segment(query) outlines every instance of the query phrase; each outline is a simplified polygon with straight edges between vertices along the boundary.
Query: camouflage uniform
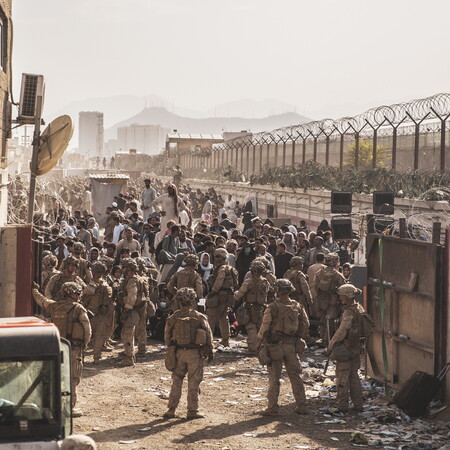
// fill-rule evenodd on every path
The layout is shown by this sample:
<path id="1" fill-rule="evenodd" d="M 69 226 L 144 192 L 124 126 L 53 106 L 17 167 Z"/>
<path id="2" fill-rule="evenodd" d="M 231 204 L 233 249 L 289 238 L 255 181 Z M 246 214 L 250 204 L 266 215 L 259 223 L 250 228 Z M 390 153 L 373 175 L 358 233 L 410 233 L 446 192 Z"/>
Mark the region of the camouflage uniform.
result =
<path id="1" fill-rule="evenodd" d="M 312 299 L 310 289 L 305 275 L 302 271 L 303 262 L 301 258 L 295 255 L 290 261 L 290 269 L 285 273 L 284 278 L 288 279 L 293 285 L 295 290 L 290 297 L 302 304 L 302 305 L 308 313 L 312 304 Z"/>
<path id="2" fill-rule="evenodd" d="M 339 261 L 339 256 L 335 253 L 330 253 L 325 256 L 325 265 L 327 266 L 317 272 L 313 284 L 315 291 L 317 294 L 315 301 L 317 302 L 318 309 L 320 313 L 320 320 L 324 321 L 327 318 L 334 320 L 339 317 L 339 306 L 337 294 L 337 289 L 342 285 L 346 283 L 346 281 L 342 274 L 335 268 Z M 322 338 L 325 338 L 325 328 L 321 327 L 319 331 Z"/>
<path id="3" fill-rule="evenodd" d="M 215 267 L 213 273 L 208 281 L 212 291 L 207 295 L 218 295 L 218 305 L 208 304 L 208 296 L 206 300 L 206 314 L 212 331 L 214 332 L 217 323 L 221 333 L 222 345 L 229 346 L 229 336 L 230 332 L 229 328 L 228 311 L 230 307 L 234 305 L 234 291 L 237 287 L 237 280 L 238 278 L 237 271 L 226 263 L 226 259 L 228 254 L 225 249 L 217 249 L 214 255 L 222 257 L 223 263 Z"/>
<path id="4" fill-rule="evenodd" d="M 262 256 L 255 258 L 253 262 L 258 261 L 259 261 L 263 262 L 265 266 L 265 270 L 263 274 L 262 275 L 269 283 L 269 288 L 267 298 L 267 303 L 271 303 L 276 300 L 275 299 L 275 283 L 277 279 L 273 272 L 272 273 L 269 269 L 269 265 L 270 263 L 268 259 L 263 256 Z"/>
<path id="5" fill-rule="evenodd" d="M 93 350 L 94 364 L 100 360 L 102 348 L 107 338 L 107 334 L 110 328 L 108 313 L 112 306 L 112 288 L 101 278 L 97 279 L 92 279 L 88 286 L 84 289 L 81 301 L 85 308 L 93 313 L 91 321 L 93 344 Z M 92 267 L 93 272 L 102 275 L 106 272 L 106 267 L 100 262 L 95 262 Z"/>
<path id="6" fill-rule="evenodd" d="M 360 365 L 360 359 L 361 349 L 359 317 L 365 312 L 363 307 L 358 303 L 353 303 L 352 305 L 344 306 L 340 324 L 338 329 L 330 341 L 328 348 L 330 352 L 338 342 L 343 342 L 351 351 L 351 358 L 346 361 L 336 361 L 336 372 L 337 402 L 340 409 L 345 412 L 348 411 L 348 402 L 349 392 L 354 405 L 355 410 L 361 411 L 363 405 L 362 390 L 358 372 Z M 338 290 L 338 294 L 344 295 L 350 298 L 356 298 L 362 291 L 350 284 L 342 285 Z"/>
<path id="7" fill-rule="evenodd" d="M 60 300 L 59 294 L 64 283 L 69 282 L 75 282 L 84 288 L 86 286 L 84 282 L 76 274 L 76 270 L 74 273 L 70 273 L 67 266 L 70 265 L 79 266 L 79 260 L 71 256 L 67 256 L 63 261 L 64 268 L 61 272 L 51 277 L 46 286 L 44 293 L 47 298 L 56 300 Z"/>
<path id="8" fill-rule="evenodd" d="M 138 267 L 134 260 L 127 260 L 126 263 L 125 268 L 130 267 L 134 273 L 132 276 L 125 278 L 122 285 L 123 301 L 123 311 L 121 315 L 122 328 L 121 337 L 124 347 L 125 358 L 122 362 L 123 365 L 134 365 L 135 360 L 134 351 L 134 344 L 135 328 L 142 321 L 145 316 L 144 305 L 145 307 L 145 301 L 143 297 L 142 285 L 137 275 Z M 139 317 L 137 324 L 134 323 L 132 311 L 136 311 Z M 143 339 L 140 333 L 140 342 L 146 342 L 146 330 L 145 332 L 145 340 Z M 142 326 L 140 331 L 142 332 Z"/>
<path id="9" fill-rule="evenodd" d="M 296 413 L 306 413 L 305 407 L 306 399 L 304 385 L 300 375 L 302 370 L 297 354 L 302 352 L 305 344 L 300 338 L 308 338 L 309 320 L 303 306 L 299 303 L 289 298 L 283 299 L 279 296 L 276 301 L 268 305 L 264 314 L 262 324 L 258 334 L 259 343 L 264 339 L 271 353 L 271 345 L 275 345 L 278 355 L 276 360 L 272 359 L 268 367 L 269 378 L 268 401 L 268 406 L 264 413 L 266 415 L 275 415 L 278 411 L 278 400 L 280 388 L 280 380 L 283 363 L 288 374 L 296 404 Z M 287 279 L 281 279 L 276 281 L 276 288 L 279 294 L 288 294 L 294 291 L 292 284 Z"/>
<path id="10" fill-rule="evenodd" d="M 249 313 L 250 322 L 243 324 L 247 332 L 247 342 L 249 351 L 253 352 L 257 351 L 257 334 L 261 325 L 265 306 L 267 302 L 267 297 L 269 289 L 269 282 L 261 275 L 265 272 L 265 267 L 263 263 L 259 261 L 253 261 L 250 267 L 252 274 L 252 276 L 244 280 L 244 282 L 235 296 L 236 300 L 240 301 L 244 300 L 243 307 L 247 309 Z"/>
<path id="11" fill-rule="evenodd" d="M 171 315 L 166 322 L 164 338 L 168 351 L 175 351 L 175 364 L 172 373 L 172 383 L 168 405 L 168 410 L 163 416 L 167 418 L 174 417 L 181 396 L 184 377 L 188 374 L 187 415 L 188 419 L 200 418 L 204 416 L 199 411 L 199 387 L 203 377 L 203 360 L 206 356 L 210 362 L 212 358 L 212 333 L 205 315 L 195 311 L 192 307 L 196 300 L 196 293 L 191 288 L 181 288 L 176 295 L 176 301 L 180 303 L 182 308 Z M 200 329 L 203 335 L 198 337 Z"/>
<path id="12" fill-rule="evenodd" d="M 48 255 L 43 258 L 42 262 L 41 281 L 41 290 L 44 292 L 49 281 L 53 276 L 58 274 L 61 272 L 55 268 L 58 264 L 58 260 L 56 256 L 52 255 Z"/>
<path id="13" fill-rule="evenodd" d="M 80 382 L 83 366 L 83 351 L 89 342 L 91 337 L 91 328 L 87 312 L 83 306 L 67 296 L 81 292 L 81 288 L 78 284 L 71 282 L 65 282 L 61 288 L 62 294 L 65 300 L 56 301 L 49 299 L 43 295 L 36 289 L 31 290 L 37 304 L 50 314 L 52 322 L 58 327 L 61 337 L 68 339 L 71 343 L 71 361 L 72 407 L 74 407 L 77 399 L 76 388 Z"/>
<path id="14" fill-rule="evenodd" d="M 201 298 L 203 295 L 203 288 L 202 279 L 199 273 L 196 272 L 195 269 L 198 265 L 199 261 L 197 255 L 187 255 L 184 260 L 186 267 L 180 271 L 177 272 L 172 276 L 167 284 L 167 289 L 171 294 L 175 296 L 177 291 L 183 287 L 187 287 L 192 288 L 196 292 L 197 298 Z M 179 309 L 179 305 L 174 306 L 174 310 Z M 195 305 L 195 309 L 197 309 L 197 305 Z"/>

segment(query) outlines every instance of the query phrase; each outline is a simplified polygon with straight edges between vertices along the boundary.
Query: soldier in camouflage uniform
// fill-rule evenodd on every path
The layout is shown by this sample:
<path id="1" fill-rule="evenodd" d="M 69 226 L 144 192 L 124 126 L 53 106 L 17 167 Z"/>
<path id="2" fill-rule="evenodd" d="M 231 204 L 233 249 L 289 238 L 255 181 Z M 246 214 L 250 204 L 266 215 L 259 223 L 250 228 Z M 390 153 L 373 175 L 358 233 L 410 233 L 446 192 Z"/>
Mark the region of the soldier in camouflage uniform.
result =
<path id="1" fill-rule="evenodd" d="M 59 300 L 58 295 L 61 291 L 62 285 L 67 282 L 75 282 L 83 288 L 86 286 L 85 284 L 77 274 L 77 270 L 79 265 L 79 260 L 70 255 L 63 259 L 62 269 L 61 272 L 51 277 L 45 289 L 45 296 L 50 299 Z"/>
<path id="2" fill-rule="evenodd" d="M 138 266 L 138 271 L 137 276 L 141 287 L 143 304 L 138 307 L 139 318 L 139 322 L 136 327 L 135 332 L 135 336 L 138 340 L 138 351 L 136 355 L 143 358 L 146 354 L 147 330 L 147 323 L 148 319 L 154 316 L 156 312 L 156 307 L 150 298 L 155 285 L 155 280 L 148 275 L 145 260 L 140 257 L 135 259 Z"/>
<path id="3" fill-rule="evenodd" d="M 361 336 L 361 314 L 364 314 L 364 308 L 354 300 L 362 291 L 351 284 L 345 284 L 338 288 L 337 292 L 343 305 L 343 313 L 341 319 L 340 325 L 330 342 L 328 348 L 329 354 L 338 343 L 343 342 L 350 350 L 351 356 L 349 360 L 345 361 L 336 361 L 336 372 L 337 402 L 340 409 L 344 412 L 348 412 L 348 403 L 349 391 L 354 407 L 355 411 L 362 411 L 363 403 L 361 383 L 358 374 L 358 370 L 360 366 L 361 342 L 360 338 Z"/>
<path id="4" fill-rule="evenodd" d="M 42 262 L 41 281 L 41 288 L 42 292 L 45 292 L 46 287 L 51 277 L 60 273 L 56 268 L 58 264 L 58 258 L 54 255 L 48 255 L 43 258 Z"/>
<path id="5" fill-rule="evenodd" d="M 203 294 L 203 288 L 202 279 L 199 273 L 195 270 L 199 264 L 199 260 L 197 256 L 192 254 L 189 254 L 184 258 L 185 268 L 177 272 L 172 276 L 167 284 L 167 289 L 171 294 L 175 296 L 177 291 L 184 287 L 192 288 L 196 292 L 197 298 L 201 298 Z M 175 309 L 179 309 L 179 305 L 176 305 Z M 197 309 L 197 303 L 194 308 Z"/>
<path id="6" fill-rule="evenodd" d="M 106 273 L 106 267 L 100 262 L 96 262 L 92 264 L 92 273 L 93 277 L 89 284 L 85 287 L 81 298 L 81 302 L 88 311 L 92 312 L 93 316 L 91 319 L 91 323 L 93 343 L 93 360 L 94 364 L 99 364 L 102 348 L 107 338 L 107 334 L 110 328 L 108 313 L 112 308 L 112 289 L 103 278 Z"/>
<path id="7" fill-rule="evenodd" d="M 309 316 L 310 314 L 310 309 L 312 305 L 312 299 L 310 289 L 305 275 L 302 271 L 303 266 L 303 262 L 302 258 L 298 256 L 294 256 L 290 261 L 290 269 L 285 273 L 284 278 L 288 279 L 294 285 L 295 290 L 290 297 L 295 300 L 302 304 Z"/>
<path id="8" fill-rule="evenodd" d="M 134 347 L 134 342 L 135 328 L 146 314 L 144 309 L 145 303 L 144 294 L 141 283 L 137 275 L 138 271 L 138 267 L 136 263 L 133 259 L 126 259 L 123 263 L 123 272 L 124 280 L 122 286 L 122 301 L 123 307 L 120 319 L 122 324 L 122 328 L 121 339 L 124 345 L 124 352 L 125 356 L 120 363 L 123 366 L 134 366 L 135 362 Z M 146 342 L 146 331 L 145 333 L 145 340 L 140 336 L 140 342 Z"/>
<path id="9" fill-rule="evenodd" d="M 333 321 L 339 317 L 339 307 L 337 289 L 342 285 L 346 283 L 345 279 L 341 273 L 337 270 L 339 263 L 339 256 L 335 253 L 328 253 L 325 257 L 324 262 L 326 266 L 318 271 L 315 276 L 313 284 L 316 294 L 317 309 L 320 313 L 320 320 L 324 321 L 329 320 Z M 325 327 L 320 327 L 319 332 L 322 340 L 327 340 Z"/>
<path id="10" fill-rule="evenodd" d="M 195 290 L 188 288 L 182 288 L 176 292 L 176 300 L 182 307 L 169 317 L 166 323 L 164 337 L 167 348 L 166 363 L 167 368 L 172 371 L 172 383 L 168 405 L 168 409 L 164 415 L 165 418 L 173 418 L 181 396 L 184 377 L 188 375 L 187 414 L 187 419 L 204 418 L 203 414 L 199 412 L 199 387 L 203 377 L 203 361 L 206 357 L 209 363 L 213 359 L 212 334 L 206 316 L 195 310 L 196 297 Z"/>
<path id="11" fill-rule="evenodd" d="M 73 246 L 72 252 L 72 256 L 73 256 L 79 260 L 78 275 L 85 283 L 89 283 L 92 278 L 92 273 L 89 267 L 89 264 L 87 260 L 82 257 L 86 254 L 86 250 L 84 244 L 80 242 L 75 242 Z M 64 265 L 64 260 L 62 265 Z"/>
<path id="12" fill-rule="evenodd" d="M 244 302 L 242 306 L 248 311 L 248 321 L 239 324 L 244 325 L 247 332 L 247 345 L 250 352 L 257 352 L 257 334 L 262 322 L 265 305 L 267 304 L 267 298 L 269 287 L 269 282 L 262 276 L 265 271 L 265 264 L 261 261 L 253 261 L 250 266 L 252 277 L 245 279 L 235 296 L 237 302 Z"/>
<path id="13" fill-rule="evenodd" d="M 267 303 L 271 303 L 276 300 L 275 299 L 275 287 L 276 277 L 272 271 L 269 268 L 270 263 L 268 259 L 263 256 L 262 256 L 255 258 L 254 262 L 255 261 L 259 261 L 263 262 L 265 266 L 265 270 L 263 274 L 262 275 L 269 283 L 269 289 L 267 299 Z"/>
<path id="14" fill-rule="evenodd" d="M 277 300 L 266 307 L 261 327 L 258 334 L 258 348 L 262 347 L 263 341 L 267 345 L 271 361 L 268 365 L 269 380 L 268 399 L 268 408 L 261 414 L 270 416 L 278 414 L 278 400 L 280 388 L 280 380 L 283 362 L 290 380 L 296 405 L 295 412 L 299 414 L 307 414 L 305 390 L 300 374 L 302 370 L 298 356 L 302 353 L 306 344 L 304 340 L 308 338 L 309 330 L 309 320 L 303 306 L 296 301 L 289 298 L 290 294 L 294 292 L 294 288 L 291 282 L 285 279 L 279 279 L 276 283 Z"/>
<path id="15" fill-rule="evenodd" d="M 206 314 L 208 318 L 209 324 L 213 332 L 218 323 L 222 339 L 220 344 L 226 347 L 229 346 L 229 335 L 230 333 L 228 315 L 229 308 L 234 305 L 234 292 L 238 285 L 238 275 L 236 270 L 227 264 L 227 258 L 228 254 L 226 250 L 222 248 L 218 248 L 215 252 L 215 259 L 216 265 L 211 276 L 208 281 L 210 287 L 210 291 L 206 299 Z"/>
<path id="16" fill-rule="evenodd" d="M 43 308 L 51 317 L 51 321 L 56 325 L 59 330 L 61 337 L 68 339 L 71 343 L 72 351 L 71 350 L 72 407 L 74 407 L 77 399 L 76 388 L 80 382 L 83 366 L 83 352 L 90 340 L 91 336 L 91 328 L 86 309 L 78 302 L 79 297 L 82 289 L 79 284 L 72 282 L 66 282 L 62 285 L 60 296 L 61 300 L 55 301 L 46 297 L 39 292 L 38 285 L 35 285 L 32 291 L 33 296 L 37 304 Z"/>

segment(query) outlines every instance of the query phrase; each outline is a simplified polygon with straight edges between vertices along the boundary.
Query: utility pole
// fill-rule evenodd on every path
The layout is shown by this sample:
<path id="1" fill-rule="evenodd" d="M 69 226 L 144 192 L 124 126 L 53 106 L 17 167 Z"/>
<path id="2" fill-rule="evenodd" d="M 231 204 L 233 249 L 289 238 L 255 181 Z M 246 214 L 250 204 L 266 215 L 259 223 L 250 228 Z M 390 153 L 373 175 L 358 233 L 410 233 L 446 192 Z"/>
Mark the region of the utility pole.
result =
<path id="1" fill-rule="evenodd" d="M 37 173 L 38 167 L 38 160 L 40 144 L 40 131 L 41 121 L 43 96 L 37 96 L 36 107 L 35 123 L 33 139 L 32 146 L 33 146 L 31 164 L 30 187 L 29 195 L 28 218 L 28 223 L 33 223 L 34 207 L 35 200 L 36 182 Z"/>

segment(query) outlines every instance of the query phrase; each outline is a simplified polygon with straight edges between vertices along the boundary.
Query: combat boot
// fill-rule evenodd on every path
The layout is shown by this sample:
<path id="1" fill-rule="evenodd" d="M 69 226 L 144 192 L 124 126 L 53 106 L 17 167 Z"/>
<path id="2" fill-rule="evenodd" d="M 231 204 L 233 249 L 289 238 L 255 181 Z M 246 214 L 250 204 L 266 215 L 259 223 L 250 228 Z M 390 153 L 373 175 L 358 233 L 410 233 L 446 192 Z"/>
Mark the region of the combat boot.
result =
<path id="1" fill-rule="evenodd" d="M 187 414 L 187 419 L 190 420 L 204 418 L 205 416 L 204 414 L 198 411 L 188 411 Z"/>
<path id="2" fill-rule="evenodd" d="M 295 412 L 296 413 L 300 415 L 307 415 L 308 413 L 308 409 L 307 411 L 306 405 L 297 405 L 294 410 Z"/>
<path id="3" fill-rule="evenodd" d="M 219 345 L 222 345 L 224 347 L 229 347 L 229 340 L 227 339 L 222 339 L 219 343 Z"/>
<path id="4" fill-rule="evenodd" d="M 101 364 L 100 363 L 101 358 L 99 357 L 94 357 L 93 362 L 94 366 L 95 365 Z"/>
<path id="5" fill-rule="evenodd" d="M 163 414 L 163 418 L 174 418 L 175 416 L 175 408 L 170 408 Z"/>
<path id="6" fill-rule="evenodd" d="M 118 362 L 118 365 L 122 367 L 131 366 L 135 366 L 134 358 L 132 357 L 125 357 L 125 358 Z"/>
<path id="7" fill-rule="evenodd" d="M 267 408 L 261 412 L 261 415 L 271 417 L 276 416 L 278 413 L 278 408 Z"/>

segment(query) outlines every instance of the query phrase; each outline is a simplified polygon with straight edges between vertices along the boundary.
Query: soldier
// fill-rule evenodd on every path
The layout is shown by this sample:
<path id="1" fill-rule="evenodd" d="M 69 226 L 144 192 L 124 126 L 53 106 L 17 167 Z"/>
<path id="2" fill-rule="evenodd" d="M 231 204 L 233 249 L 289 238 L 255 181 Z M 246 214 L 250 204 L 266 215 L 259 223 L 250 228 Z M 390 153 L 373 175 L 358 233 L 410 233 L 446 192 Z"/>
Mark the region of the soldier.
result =
<path id="1" fill-rule="evenodd" d="M 272 271 L 269 269 L 270 265 L 270 261 L 265 257 L 262 256 L 255 258 L 254 262 L 255 261 L 261 261 L 263 262 L 265 266 L 265 270 L 263 274 L 262 275 L 269 283 L 269 288 L 267 300 L 267 303 L 272 303 L 275 299 L 275 283 L 277 279 Z"/>
<path id="2" fill-rule="evenodd" d="M 238 286 L 238 275 L 236 270 L 227 264 L 227 258 L 228 254 L 225 249 L 219 248 L 214 252 L 216 265 L 208 282 L 211 289 L 206 299 L 206 305 L 207 309 L 206 313 L 211 329 L 214 332 L 216 326 L 218 323 L 221 334 L 221 339 L 220 344 L 226 347 L 229 346 L 229 328 L 228 311 L 230 307 L 234 305 L 234 292 Z"/>
<path id="3" fill-rule="evenodd" d="M 164 337 L 167 348 L 166 365 L 168 369 L 172 371 L 172 384 L 169 397 L 168 408 L 163 417 L 168 418 L 173 418 L 181 396 L 184 377 L 188 374 L 187 415 L 187 419 L 203 418 L 204 414 L 200 413 L 198 407 L 199 387 L 203 377 L 203 359 L 207 358 L 208 362 L 212 361 L 213 356 L 212 341 L 212 333 L 206 316 L 193 309 L 196 301 L 196 295 L 194 290 L 189 288 L 181 288 L 176 295 L 176 301 L 181 304 L 181 309 L 177 311 L 168 318 L 165 328 Z"/>
<path id="4" fill-rule="evenodd" d="M 92 312 L 91 324 L 93 341 L 93 364 L 99 364 L 101 357 L 102 348 L 107 338 L 107 334 L 110 328 L 108 313 L 112 307 L 112 289 L 103 278 L 106 273 L 106 267 L 100 262 L 96 262 L 92 264 L 92 270 L 93 278 L 83 291 L 81 302 L 88 311 Z"/>
<path id="5" fill-rule="evenodd" d="M 308 338 L 309 320 L 303 306 L 296 301 L 289 298 L 290 294 L 294 292 L 294 288 L 291 282 L 285 279 L 278 279 L 275 284 L 277 296 L 276 300 L 268 306 L 264 314 L 262 324 L 258 334 L 258 349 L 262 346 L 264 340 L 267 346 L 271 360 L 268 366 L 269 379 L 268 400 L 268 407 L 261 414 L 271 416 L 278 414 L 278 400 L 280 388 L 280 380 L 283 362 L 289 377 L 296 403 L 295 412 L 299 414 L 307 414 L 305 390 L 300 374 L 302 370 L 298 356 L 302 353 L 306 344 L 304 340 Z"/>
<path id="6" fill-rule="evenodd" d="M 365 313 L 364 309 L 360 304 L 355 301 L 356 297 L 361 294 L 361 290 L 350 284 L 345 284 L 338 288 L 337 292 L 343 305 L 343 313 L 341 317 L 340 325 L 330 342 L 328 348 L 329 354 L 337 344 L 342 342 L 350 351 L 350 358 L 345 361 L 336 360 L 336 371 L 337 403 L 341 411 L 348 412 L 348 401 L 349 393 L 354 406 L 354 411 L 362 411 L 363 402 L 362 393 L 362 389 L 358 373 L 360 365 L 361 341 L 361 314 Z"/>
<path id="7" fill-rule="evenodd" d="M 201 298 L 203 295 L 203 288 L 202 279 L 200 275 L 196 270 L 199 263 L 199 260 L 197 256 L 192 254 L 188 254 L 184 259 L 184 263 L 186 264 L 186 267 L 180 271 L 175 273 L 170 279 L 167 285 L 167 288 L 170 293 L 175 296 L 176 292 L 180 289 L 184 287 L 192 288 L 196 292 L 197 298 Z M 195 305 L 195 309 L 197 309 L 197 305 Z M 180 309 L 177 306 L 176 309 Z"/>
<path id="8" fill-rule="evenodd" d="M 61 337 L 68 339 L 71 343 L 72 351 L 71 350 L 72 400 L 72 409 L 75 405 L 77 399 L 76 388 L 80 382 L 83 366 L 83 352 L 90 340 L 91 336 L 91 328 L 86 309 L 78 302 L 79 297 L 82 289 L 80 285 L 74 282 L 66 282 L 62 285 L 60 296 L 61 300 L 55 301 L 44 296 L 38 290 L 38 285 L 35 283 L 32 293 L 36 303 L 44 309 L 51 316 L 51 320 L 57 327 L 60 333 Z"/>
<path id="9" fill-rule="evenodd" d="M 241 303 L 244 302 L 242 307 L 246 309 L 248 318 L 245 322 L 239 325 L 244 325 L 247 332 L 247 340 L 248 350 L 253 353 L 257 351 L 257 334 L 261 325 L 265 306 L 267 302 L 267 297 L 269 289 L 269 282 L 261 275 L 266 271 L 263 261 L 253 261 L 250 266 L 251 273 L 251 277 L 245 279 L 235 296 L 236 300 Z"/>
<path id="10" fill-rule="evenodd" d="M 134 342 L 135 328 L 145 317 L 145 300 L 142 285 L 137 275 L 138 271 L 138 267 L 136 263 L 133 259 L 126 259 L 123 263 L 123 272 L 124 280 L 122 286 L 122 291 L 123 297 L 122 299 L 123 307 L 120 319 L 122 324 L 122 328 L 121 339 L 124 345 L 124 352 L 125 356 L 119 364 L 123 366 L 134 366 L 135 362 L 134 347 Z M 145 351 L 146 341 L 146 331 L 144 326 L 145 334 L 145 340 L 140 333 L 139 340 Z"/>
<path id="11" fill-rule="evenodd" d="M 156 311 L 156 307 L 150 298 L 154 288 L 154 284 L 156 281 L 148 275 L 145 260 L 140 257 L 135 259 L 138 266 L 138 271 L 137 275 L 142 291 L 142 295 L 143 305 L 138 307 L 139 318 L 139 322 L 135 330 L 135 336 L 138 340 L 138 351 L 136 356 L 140 357 L 144 357 L 146 354 L 147 328 L 147 320 L 155 315 Z"/>
<path id="12" fill-rule="evenodd" d="M 77 270 L 79 265 L 79 260 L 72 256 L 68 256 L 63 260 L 61 272 L 51 277 L 45 289 L 45 296 L 50 299 L 60 300 L 57 295 L 61 292 L 62 285 L 66 282 L 75 282 L 83 288 L 86 286 L 85 284 L 77 274 Z"/>
<path id="13" fill-rule="evenodd" d="M 58 258 L 54 255 L 48 255 L 43 258 L 42 262 L 41 283 L 41 288 L 42 292 L 45 292 L 46 287 L 51 277 L 55 275 L 60 273 L 60 271 L 56 269 L 58 262 Z"/>
<path id="14" fill-rule="evenodd" d="M 309 317 L 310 313 L 310 308 L 312 305 L 312 299 L 310 289 L 305 275 L 302 271 L 303 265 L 303 261 L 301 257 L 295 256 L 289 261 L 290 269 L 285 273 L 284 278 L 288 279 L 293 285 L 295 289 L 291 296 L 291 298 L 301 303 L 307 312 Z"/>
<path id="15" fill-rule="evenodd" d="M 339 311 L 337 289 L 346 282 L 344 277 L 337 269 L 339 262 L 339 256 L 335 253 L 328 253 L 325 257 L 324 262 L 326 266 L 318 271 L 315 276 L 313 284 L 316 295 L 316 299 L 321 321 L 329 320 L 333 321 L 339 317 Z M 329 339 L 329 337 L 325 337 L 325 328 L 320 326 L 319 331 L 322 341 Z"/>
<path id="16" fill-rule="evenodd" d="M 89 268 L 88 261 L 82 257 L 86 252 L 84 244 L 80 242 L 76 242 L 73 246 L 72 251 L 72 256 L 79 260 L 78 274 L 81 279 L 86 283 L 90 282 L 92 278 L 92 274 Z M 64 259 L 63 262 L 64 264 Z"/>

